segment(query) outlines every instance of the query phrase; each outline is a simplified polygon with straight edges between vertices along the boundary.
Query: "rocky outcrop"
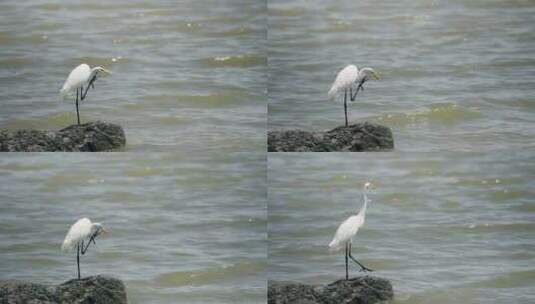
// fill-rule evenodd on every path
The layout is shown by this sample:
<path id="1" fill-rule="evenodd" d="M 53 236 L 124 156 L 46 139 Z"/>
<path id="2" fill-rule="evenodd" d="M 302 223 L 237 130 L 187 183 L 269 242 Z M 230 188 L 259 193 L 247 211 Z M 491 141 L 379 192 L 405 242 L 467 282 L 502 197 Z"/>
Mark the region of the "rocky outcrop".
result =
<path id="1" fill-rule="evenodd" d="M 367 304 L 378 303 L 393 299 L 394 293 L 390 281 L 381 278 L 369 276 L 350 278 L 349 280 L 340 280 L 327 285 L 309 285 L 287 282 L 268 281 L 268 304 L 331 304 L 350 303 Z"/>
<path id="2" fill-rule="evenodd" d="M 0 130 L 0 152 L 57 152 L 61 151 L 68 152 L 88 152 L 109 151 L 119 149 L 125 146 L 126 141 L 123 129 L 117 125 L 99 121 L 76 125 L 72 125 L 56 132 L 39 130 L 20 130 L 14 131 Z"/>
<path id="3" fill-rule="evenodd" d="M 352 152 L 375 151 L 385 151 L 394 149 L 394 142 L 392 133 L 389 127 L 366 122 L 351 125 L 338 127 L 332 130 L 324 132 L 311 132 L 299 130 L 275 131 L 268 132 L 268 152 Z"/>
<path id="4" fill-rule="evenodd" d="M 124 284 L 119 280 L 114 278 L 101 276 L 92 276 L 80 280 L 74 279 L 66 282 L 58 286 L 50 286 L 20 281 L 0 281 L 0 303 L 11 304 L 21 304 L 25 303 L 40 304 L 72 303 L 81 304 L 127 304 L 127 298 Z"/>

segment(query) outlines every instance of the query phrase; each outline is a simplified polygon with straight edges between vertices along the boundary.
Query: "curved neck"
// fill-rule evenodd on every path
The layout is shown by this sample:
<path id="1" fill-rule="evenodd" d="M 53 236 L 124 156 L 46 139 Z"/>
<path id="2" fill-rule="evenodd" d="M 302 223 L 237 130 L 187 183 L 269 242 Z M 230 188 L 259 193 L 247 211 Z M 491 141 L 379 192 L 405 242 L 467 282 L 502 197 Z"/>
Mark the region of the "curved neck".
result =
<path id="1" fill-rule="evenodd" d="M 363 214 L 366 212 L 368 201 L 367 193 L 366 192 L 368 191 L 364 190 L 363 193 L 363 204 L 360 210 Z"/>

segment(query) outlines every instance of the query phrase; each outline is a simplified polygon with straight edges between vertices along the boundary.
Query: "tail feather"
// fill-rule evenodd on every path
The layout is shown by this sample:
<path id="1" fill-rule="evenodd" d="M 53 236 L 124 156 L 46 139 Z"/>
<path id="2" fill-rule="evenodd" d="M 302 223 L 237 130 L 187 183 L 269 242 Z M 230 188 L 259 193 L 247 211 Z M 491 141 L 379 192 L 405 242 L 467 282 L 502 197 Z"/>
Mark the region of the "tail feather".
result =
<path id="1" fill-rule="evenodd" d="M 336 97 L 337 91 L 337 87 L 333 85 L 330 90 L 329 89 L 328 95 L 330 99 L 334 99 Z"/>
<path id="2" fill-rule="evenodd" d="M 329 245 L 329 251 L 332 252 L 338 251 L 340 249 L 340 245 L 338 241 L 339 240 L 334 239 L 329 243 L 328 247 Z"/>
<path id="3" fill-rule="evenodd" d="M 69 240 L 64 240 L 63 244 L 62 242 L 61 250 L 64 251 L 68 252 L 68 251 L 72 250 L 73 246 L 73 243 Z"/>

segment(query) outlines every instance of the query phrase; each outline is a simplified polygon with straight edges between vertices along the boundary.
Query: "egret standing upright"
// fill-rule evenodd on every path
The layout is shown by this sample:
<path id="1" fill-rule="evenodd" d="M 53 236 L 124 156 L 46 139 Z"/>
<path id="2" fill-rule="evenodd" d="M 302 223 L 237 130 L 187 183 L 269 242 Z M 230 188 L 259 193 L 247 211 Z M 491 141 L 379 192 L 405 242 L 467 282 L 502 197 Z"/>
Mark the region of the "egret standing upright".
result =
<path id="1" fill-rule="evenodd" d="M 348 126 L 347 107 L 347 95 L 349 90 L 350 101 L 354 101 L 359 90 L 363 90 L 363 86 L 365 82 L 372 78 L 375 79 L 379 79 L 378 74 L 371 68 L 364 68 L 360 70 L 354 65 L 348 65 L 338 73 L 336 78 L 329 91 L 328 94 L 331 99 L 335 98 L 337 94 L 343 91 L 344 93 L 344 104 L 345 122 L 345 126 Z M 353 95 L 353 88 L 355 85 L 357 86 Z"/>
<path id="2" fill-rule="evenodd" d="M 61 247 L 63 251 L 70 251 L 76 247 L 77 253 L 77 259 L 78 279 L 80 279 L 80 252 L 83 256 L 87 252 L 89 245 L 93 242 L 96 246 L 95 238 L 102 234 L 104 235 L 108 233 L 103 227 L 100 223 L 93 223 L 87 218 L 82 218 L 72 225 L 69 230 L 65 238 Z M 85 240 L 87 243 L 84 248 Z"/>
<path id="3" fill-rule="evenodd" d="M 346 280 L 348 280 L 348 257 L 357 264 L 361 267 L 361 271 L 374 271 L 366 267 L 353 257 L 351 251 L 352 238 L 356 235 L 360 227 L 364 224 L 365 220 L 365 214 L 367 209 L 367 205 L 369 201 L 367 195 L 367 191 L 371 186 L 370 182 L 366 182 L 363 188 L 363 198 L 364 202 L 360 210 L 357 214 L 351 216 L 341 223 L 336 232 L 332 240 L 329 245 L 330 250 L 335 251 L 339 251 L 345 244 L 345 258 Z"/>
<path id="4" fill-rule="evenodd" d="M 64 97 L 72 96 L 76 91 L 76 97 L 75 101 L 77 114 L 77 119 L 78 125 L 80 125 L 79 108 L 79 95 L 82 102 L 84 100 L 90 87 L 94 88 L 94 83 L 97 78 L 103 72 L 111 75 L 111 72 L 101 67 L 95 67 L 91 69 L 86 63 L 81 64 L 71 71 L 60 92 Z M 84 85 L 86 89 L 84 93 Z"/>

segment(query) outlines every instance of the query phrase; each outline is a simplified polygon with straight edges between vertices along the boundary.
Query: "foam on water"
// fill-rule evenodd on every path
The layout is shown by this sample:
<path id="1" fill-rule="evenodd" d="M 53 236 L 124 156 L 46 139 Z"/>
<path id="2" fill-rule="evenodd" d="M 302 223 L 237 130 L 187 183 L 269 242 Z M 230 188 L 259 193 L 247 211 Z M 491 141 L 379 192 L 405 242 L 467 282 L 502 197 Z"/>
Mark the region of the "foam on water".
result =
<path id="1" fill-rule="evenodd" d="M 229 67 L 244 68 L 256 66 L 265 66 L 267 63 L 267 58 L 265 57 L 254 54 L 244 54 L 242 55 L 237 55 L 221 56 L 206 58 L 201 59 L 201 63 L 205 66 L 214 68 L 225 67 Z"/>

